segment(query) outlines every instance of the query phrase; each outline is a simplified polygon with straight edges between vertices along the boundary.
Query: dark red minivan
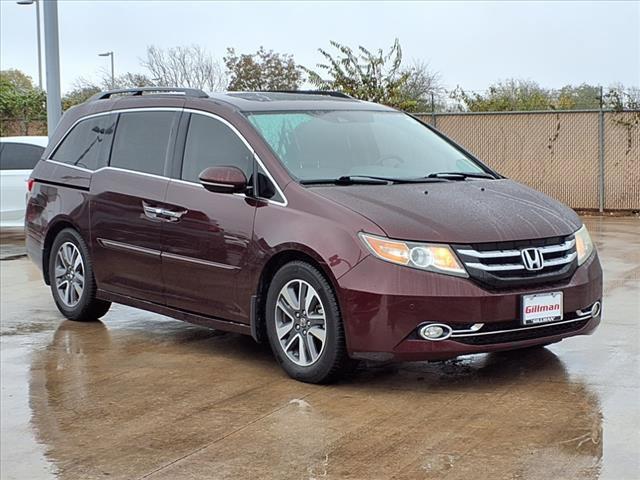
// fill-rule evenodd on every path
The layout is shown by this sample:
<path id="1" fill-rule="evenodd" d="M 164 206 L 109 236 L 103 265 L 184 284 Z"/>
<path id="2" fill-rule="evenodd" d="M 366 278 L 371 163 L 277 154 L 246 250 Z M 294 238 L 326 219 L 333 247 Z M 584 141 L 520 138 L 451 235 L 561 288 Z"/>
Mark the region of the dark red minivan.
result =
<path id="1" fill-rule="evenodd" d="M 290 376 L 308 382 L 328 382 L 349 369 L 357 359 L 388 360 L 441 360 L 465 354 L 547 345 L 569 336 L 592 333 L 601 318 L 602 272 L 590 235 L 575 212 L 549 197 L 501 176 L 433 128 L 402 112 L 333 92 L 244 92 L 208 95 L 199 90 L 154 88 L 104 92 L 66 113 L 32 175 L 26 218 L 26 237 L 29 256 L 41 268 L 60 311 L 71 320 L 92 320 L 104 315 L 113 301 L 214 328 L 252 335 L 258 341 L 269 341 L 275 356 Z"/>

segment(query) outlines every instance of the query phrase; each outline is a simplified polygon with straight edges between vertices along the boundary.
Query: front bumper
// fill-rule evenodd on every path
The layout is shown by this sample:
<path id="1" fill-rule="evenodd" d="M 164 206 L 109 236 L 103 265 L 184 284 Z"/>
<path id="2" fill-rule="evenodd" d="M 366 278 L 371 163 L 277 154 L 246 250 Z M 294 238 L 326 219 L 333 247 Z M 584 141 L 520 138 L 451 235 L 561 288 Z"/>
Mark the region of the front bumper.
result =
<path id="1" fill-rule="evenodd" d="M 339 294 L 347 338 L 347 346 L 351 357 L 381 360 L 441 360 L 465 354 L 514 349 L 555 342 L 570 336 L 588 334 L 594 331 L 600 321 L 601 313 L 572 322 L 552 324 L 527 332 L 519 331 L 521 295 L 526 294 L 559 291 L 563 291 L 565 319 L 574 321 L 578 316 L 577 310 L 587 311 L 602 298 L 602 270 L 596 253 L 587 262 L 577 269 L 572 278 L 564 282 L 535 287 L 493 291 L 485 290 L 469 279 L 431 273 L 393 265 L 369 256 L 338 280 Z M 425 340 L 417 334 L 419 327 L 429 323 L 444 323 L 454 330 L 467 330 L 475 324 L 484 324 L 483 331 L 501 332 L 510 330 L 503 335 L 487 335 L 481 339 L 458 336 L 439 341 Z"/>

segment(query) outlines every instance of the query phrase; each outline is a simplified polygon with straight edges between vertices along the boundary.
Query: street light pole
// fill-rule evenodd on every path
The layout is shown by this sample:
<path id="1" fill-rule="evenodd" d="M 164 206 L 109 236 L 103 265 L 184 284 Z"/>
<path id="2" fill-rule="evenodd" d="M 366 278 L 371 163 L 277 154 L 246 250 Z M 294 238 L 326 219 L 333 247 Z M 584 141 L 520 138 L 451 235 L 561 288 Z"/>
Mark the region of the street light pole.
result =
<path id="1" fill-rule="evenodd" d="M 48 0 L 43 3 L 44 32 L 45 42 L 45 53 L 47 96 L 47 126 L 50 139 L 62 115 L 60 83 L 60 65 L 59 50 L 58 17 L 57 0 Z"/>
<path id="2" fill-rule="evenodd" d="M 39 0 L 35 0 L 36 13 L 37 31 L 37 44 L 38 66 L 39 87 L 41 91 L 43 89 L 42 68 L 41 38 L 40 23 L 40 7 Z"/>
<path id="3" fill-rule="evenodd" d="M 111 88 L 115 90 L 115 84 L 114 63 L 114 52 L 112 51 L 108 51 L 110 52 L 101 53 L 97 55 L 103 57 L 109 56 L 110 58 L 111 70 Z"/>
<path id="4" fill-rule="evenodd" d="M 40 11 L 39 0 L 21 0 L 16 3 L 22 5 L 30 5 L 35 4 L 36 10 L 36 21 L 37 43 L 38 69 L 38 82 L 40 90 L 44 89 L 43 88 L 42 67 L 41 38 L 40 15 Z"/>

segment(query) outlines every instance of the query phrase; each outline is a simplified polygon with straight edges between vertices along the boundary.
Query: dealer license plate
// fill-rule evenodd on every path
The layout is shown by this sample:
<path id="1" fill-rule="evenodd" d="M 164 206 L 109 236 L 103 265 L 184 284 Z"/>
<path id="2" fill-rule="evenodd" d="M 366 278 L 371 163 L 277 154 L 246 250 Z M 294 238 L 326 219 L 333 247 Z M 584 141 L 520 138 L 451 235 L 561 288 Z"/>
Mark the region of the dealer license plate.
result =
<path id="1" fill-rule="evenodd" d="M 521 317 L 523 325 L 531 325 L 561 321 L 563 318 L 563 292 L 550 292 L 540 294 L 522 295 L 522 315 Z"/>

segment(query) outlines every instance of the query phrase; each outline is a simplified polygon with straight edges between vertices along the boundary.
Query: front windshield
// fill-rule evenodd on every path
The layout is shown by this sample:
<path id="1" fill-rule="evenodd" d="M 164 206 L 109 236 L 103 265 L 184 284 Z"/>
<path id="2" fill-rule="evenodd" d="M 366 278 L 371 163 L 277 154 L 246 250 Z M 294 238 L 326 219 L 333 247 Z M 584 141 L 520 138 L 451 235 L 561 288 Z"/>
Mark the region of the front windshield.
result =
<path id="1" fill-rule="evenodd" d="M 400 179 L 425 177 L 431 174 L 442 172 L 483 173 L 483 169 L 474 161 L 413 118 L 401 112 L 385 111 L 348 111 L 334 110 L 330 111 L 262 112 L 249 114 L 248 118 L 262 135 L 292 175 L 301 181 L 335 179 L 345 176 L 374 176 Z"/>

